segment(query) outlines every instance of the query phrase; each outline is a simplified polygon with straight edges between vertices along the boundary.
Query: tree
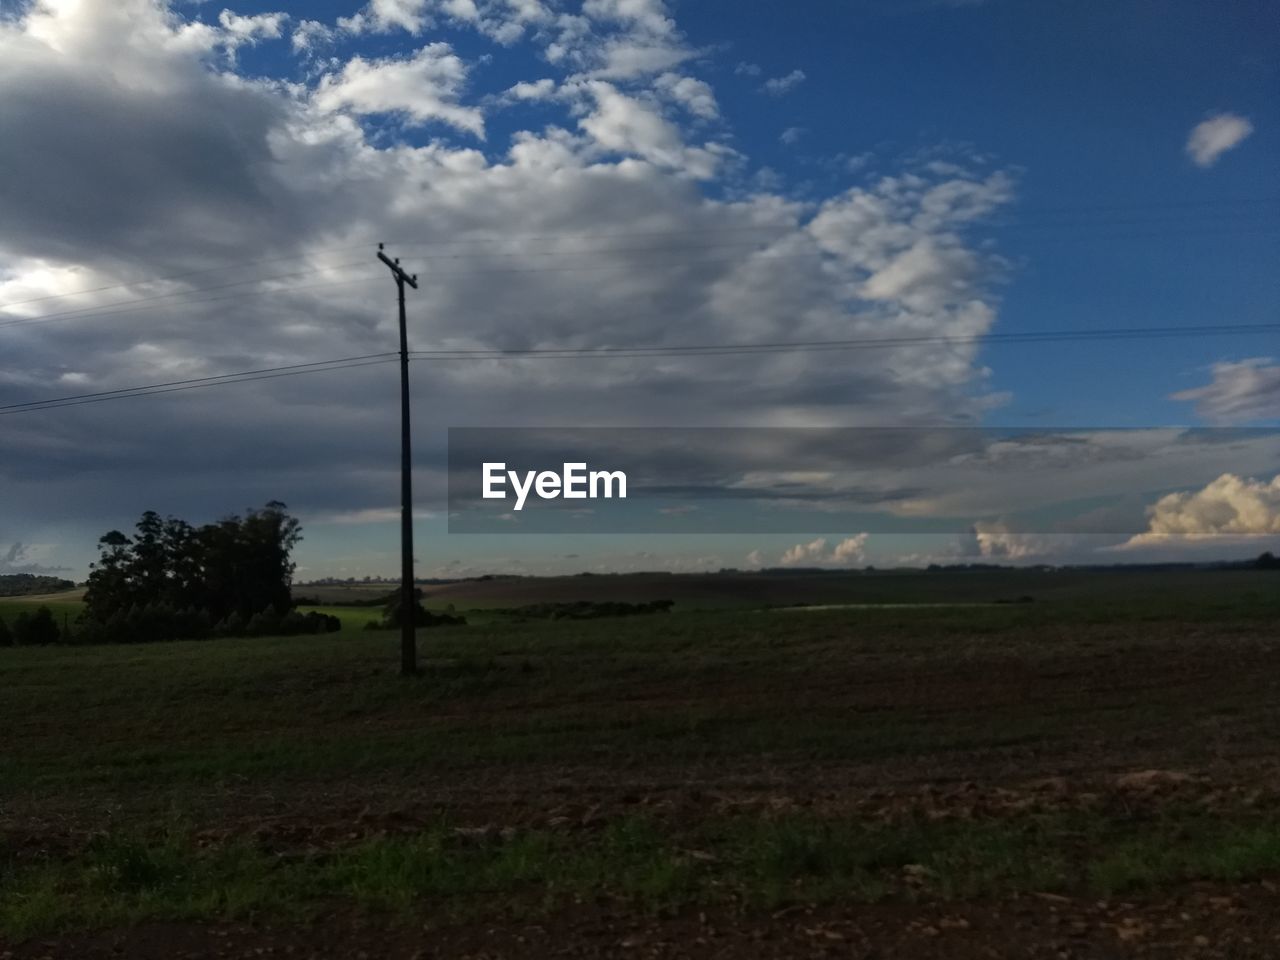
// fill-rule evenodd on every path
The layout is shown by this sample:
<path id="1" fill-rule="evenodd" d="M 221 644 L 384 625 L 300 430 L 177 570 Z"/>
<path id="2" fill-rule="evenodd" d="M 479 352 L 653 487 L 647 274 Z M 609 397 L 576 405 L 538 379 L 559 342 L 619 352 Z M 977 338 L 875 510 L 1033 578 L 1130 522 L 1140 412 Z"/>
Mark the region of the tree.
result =
<path id="1" fill-rule="evenodd" d="M 60 637 L 60 631 L 49 607 L 41 606 L 32 614 L 25 612 L 18 615 L 12 627 L 13 643 L 20 645 L 45 645 L 57 643 Z"/>
<path id="2" fill-rule="evenodd" d="M 86 619 L 103 623 L 119 612 L 129 608 L 133 602 L 133 592 L 130 585 L 131 540 L 118 530 L 112 530 L 99 539 L 100 560 L 92 564 L 84 599 Z"/>
<path id="3" fill-rule="evenodd" d="M 56 593 L 70 590 L 75 587 L 74 581 L 52 576 L 23 573 L 19 574 L 0 574 L 0 597 Z"/>
<path id="4" fill-rule="evenodd" d="M 465 618 L 447 613 L 435 613 L 426 609 L 422 602 L 424 595 L 422 588 L 414 588 L 414 627 L 427 627 L 466 624 Z M 401 626 L 402 594 L 397 590 L 388 595 L 384 608 L 381 622 L 373 621 L 370 626 L 375 629 L 397 629 Z"/>
<path id="5" fill-rule="evenodd" d="M 256 616 L 258 629 L 280 620 L 292 607 L 291 582 L 294 569 L 290 552 L 301 539 L 300 523 L 286 512 L 286 504 L 273 500 L 263 508 L 195 528 L 183 520 L 145 511 L 132 538 L 114 529 L 99 539 L 100 556 L 90 575 L 85 596 L 84 634 L 93 640 L 118 642 L 200 636 L 244 631 Z"/>

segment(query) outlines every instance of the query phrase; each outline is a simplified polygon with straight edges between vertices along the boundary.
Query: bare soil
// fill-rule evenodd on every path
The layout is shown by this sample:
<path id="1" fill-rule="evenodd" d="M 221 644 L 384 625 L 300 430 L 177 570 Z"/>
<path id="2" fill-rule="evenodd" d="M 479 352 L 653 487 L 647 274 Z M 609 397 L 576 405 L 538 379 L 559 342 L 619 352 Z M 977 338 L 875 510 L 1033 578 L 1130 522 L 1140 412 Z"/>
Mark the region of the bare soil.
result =
<path id="1" fill-rule="evenodd" d="M 750 916 L 726 911 L 686 910 L 666 915 L 642 914 L 608 902 L 586 903 L 531 921 L 389 926 L 354 914 L 336 913 L 306 928 L 274 926 L 270 922 L 235 924 L 150 923 L 133 928 L 36 941 L 0 951 L 0 960 L 93 960 L 124 957 L 148 960 L 278 957 L 344 960 L 423 960 L 446 957 L 473 960 L 557 958 L 749 958 L 761 960 L 850 957 L 913 960 L 986 960 L 1000 957 L 1087 960 L 1107 958 L 1273 958 L 1280 955 L 1280 891 L 1270 882 L 1224 887 L 1199 885 L 1155 898 L 1089 902 L 1047 894 L 1021 896 L 994 903 L 926 904 L 876 904 L 839 907 L 796 907 Z"/>

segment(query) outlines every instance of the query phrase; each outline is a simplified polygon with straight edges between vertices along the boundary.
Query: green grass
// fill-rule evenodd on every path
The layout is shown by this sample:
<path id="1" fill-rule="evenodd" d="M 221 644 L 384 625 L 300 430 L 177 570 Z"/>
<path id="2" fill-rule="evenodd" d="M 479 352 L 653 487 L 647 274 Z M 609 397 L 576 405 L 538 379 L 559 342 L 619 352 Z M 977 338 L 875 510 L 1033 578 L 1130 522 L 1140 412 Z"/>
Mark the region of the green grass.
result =
<path id="1" fill-rule="evenodd" d="M 20 938 L 72 927 L 168 919 L 233 919 L 263 915 L 304 918 L 343 903 L 375 913 L 406 914 L 425 907 L 444 917 L 526 915 L 605 895 L 651 911 L 703 903 L 773 909 L 786 904 L 989 897 L 1031 892 L 1052 892 L 1086 896 L 1128 895 L 1187 880 L 1237 881 L 1280 871 L 1280 824 L 1262 817 L 1233 823 L 1189 812 L 1157 821 L 1133 822 L 1061 815 L 980 822 L 963 821 L 871 823 L 798 814 L 774 818 L 718 817 L 678 834 L 637 816 L 619 819 L 590 834 L 537 830 L 479 837 L 453 830 L 446 822 L 414 834 L 367 840 L 337 849 L 289 857 L 275 856 L 243 840 L 203 849 L 175 831 L 151 838 L 136 834 L 99 835 L 75 860 L 28 865 L 7 864 L 0 876 L 0 934 Z"/>

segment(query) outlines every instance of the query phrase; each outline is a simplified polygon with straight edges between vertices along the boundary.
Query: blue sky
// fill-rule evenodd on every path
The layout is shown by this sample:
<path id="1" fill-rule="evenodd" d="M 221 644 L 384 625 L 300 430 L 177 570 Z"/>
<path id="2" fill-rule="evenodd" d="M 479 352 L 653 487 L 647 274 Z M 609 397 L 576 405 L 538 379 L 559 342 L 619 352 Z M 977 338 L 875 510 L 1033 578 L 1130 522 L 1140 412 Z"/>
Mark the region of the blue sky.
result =
<path id="1" fill-rule="evenodd" d="M 26 186 L 0 220 L 0 335 L 14 344 L 0 370 L 0 404 L 364 353 L 394 345 L 385 284 L 356 264 L 384 237 L 425 280 L 411 321 L 414 346 L 478 349 L 747 343 L 912 335 L 970 338 L 968 346 L 722 361 L 415 364 L 424 572 L 718 567 L 776 563 L 800 542 L 781 537 L 446 537 L 439 477 L 445 427 L 472 425 L 570 426 L 984 424 L 1057 427 L 1277 424 L 1280 404 L 1277 333 L 1000 345 L 1005 333 L 1273 323 L 1280 296 L 1280 23 L 1263 0 L 1085 3 L 998 0 L 730 3 L 719 0 L 376 0 L 360 3 L 182 3 L 43 0 L 0 7 L 0 158 Z M 97 534 L 150 508 L 202 519 L 278 496 L 302 513 L 308 533 L 299 559 L 308 575 L 384 574 L 396 568 L 385 367 L 243 387 L 93 405 L 0 418 L 0 438 L 15 455 L 0 474 L 0 570 L 65 567 L 82 576 Z M 1055 544 L 1001 529 L 967 543 L 872 536 L 840 559 L 882 563 L 946 556 L 1089 559 L 1099 545 Z M 1229 534 L 1206 517 L 1280 514 L 1268 461 L 1252 462 L 1241 486 L 1189 491 L 1178 530 Z M 257 298 L 202 304 L 201 287 L 295 270 L 310 277 L 266 286 Z M 166 312 L 91 314 L 159 293 Z M 836 563 L 831 549 L 860 532 L 834 529 L 807 560 Z"/>
<path id="2" fill-rule="evenodd" d="M 787 195 L 812 200 L 897 168 L 903 157 L 930 150 L 974 153 L 1018 172 L 1017 198 L 1004 219 L 1023 222 L 982 231 L 1012 263 L 1002 296 L 1001 329 L 1053 330 L 1094 327 L 1268 322 L 1280 300 L 1280 253 L 1274 228 L 1280 220 L 1280 67 L 1280 25 L 1265 0 L 1086 3 L 986 0 L 982 2 L 820 2 L 806 3 L 701 1 L 671 4 L 670 11 L 698 55 L 690 72 L 712 83 L 728 134 L 753 171 L 773 170 Z M 1186 404 L 1168 399 L 1171 387 L 1197 387 L 1207 362 L 1275 352 L 1265 333 L 1219 341 L 1168 341 L 1101 350 L 1092 345 L 1063 344 L 1052 351 L 1063 375 L 1046 377 L 1041 363 L 1028 363 L 1027 348 L 990 348 L 995 385 L 1017 397 L 997 418 L 1004 423 L 1135 425 L 1193 422 Z M 475 71 L 475 93 L 502 90 L 522 80 L 556 75 L 532 44 L 503 48 L 470 31 L 446 26 L 422 34 L 351 38 L 337 49 L 371 55 L 408 54 L 424 40 L 445 39 L 467 58 L 490 58 Z M 1193 163 L 1184 150 L 1189 130 L 1206 117 L 1224 111 L 1248 117 L 1254 128 L 1246 143 L 1206 170 Z M 304 69 L 278 45 L 261 45 L 240 56 L 245 68 L 271 76 L 297 76 Z M 496 112 L 485 149 L 499 156 L 529 114 Z M 307 17 L 327 23 L 352 14 L 352 3 L 308 3 Z M 783 96 L 761 95 L 762 84 L 800 70 L 805 78 Z M 1123 393 L 1079 390 L 1080 379 L 1125 386 Z M 420 140 L 443 135 L 438 127 L 396 132 Z M 280 9 L 267 3 L 237 7 L 244 14 Z M 835 158 L 867 157 L 852 170 Z"/>

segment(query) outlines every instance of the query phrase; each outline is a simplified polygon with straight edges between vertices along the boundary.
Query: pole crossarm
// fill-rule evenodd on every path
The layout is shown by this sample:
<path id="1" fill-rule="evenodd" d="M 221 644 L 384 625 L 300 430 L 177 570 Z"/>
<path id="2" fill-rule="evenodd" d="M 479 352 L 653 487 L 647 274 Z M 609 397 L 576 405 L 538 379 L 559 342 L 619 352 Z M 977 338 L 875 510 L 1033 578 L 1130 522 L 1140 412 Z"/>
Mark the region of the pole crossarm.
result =
<path id="1" fill-rule="evenodd" d="M 388 266 L 397 280 L 397 282 L 402 282 L 407 284 L 414 289 L 418 289 L 417 276 L 408 274 L 400 265 L 398 258 L 393 259 L 388 257 L 383 250 L 383 245 L 379 243 L 379 249 L 377 253 L 378 259 Z"/>

